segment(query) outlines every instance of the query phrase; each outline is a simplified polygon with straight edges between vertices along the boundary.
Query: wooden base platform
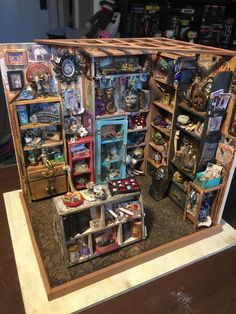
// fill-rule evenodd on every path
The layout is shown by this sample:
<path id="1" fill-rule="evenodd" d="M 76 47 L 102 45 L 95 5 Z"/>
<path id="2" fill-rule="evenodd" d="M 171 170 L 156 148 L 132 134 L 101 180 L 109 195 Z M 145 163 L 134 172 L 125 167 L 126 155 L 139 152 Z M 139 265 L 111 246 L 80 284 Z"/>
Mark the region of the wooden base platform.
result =
<path id="1" fill-rule="evenodd" d="M 145 255 L 141 254 L 126 262 L 125 265 L 117 265 L 111 269 L 106 269 L 92 276 L 87 276 L 79 283 L 74 280 L 65 286 L 52 289 L 49 287 L 43 266 L 40 262 L 40 257 L 29 226 L 21 202 L 19 190 L 4 194 L 5 203 L 18 272 L 26 313 L 69 313 L 82 310 L 126 292 L 151 281 L 206 257 L 217 253 L 235 245 L 236 243 L 236 231 L 225 222 L 220 226 L 213 227 L 162 246 Z M 58 298 L 49 302 L 48 299 Z"/>

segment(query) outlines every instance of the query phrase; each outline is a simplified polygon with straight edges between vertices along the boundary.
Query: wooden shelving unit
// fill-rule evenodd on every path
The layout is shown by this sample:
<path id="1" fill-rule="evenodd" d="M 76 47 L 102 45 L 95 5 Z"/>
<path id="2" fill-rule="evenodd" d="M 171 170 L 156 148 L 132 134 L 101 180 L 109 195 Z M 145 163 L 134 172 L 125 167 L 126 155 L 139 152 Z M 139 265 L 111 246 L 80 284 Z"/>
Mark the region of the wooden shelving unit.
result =
<path id="1" fill-rule="evenodd" d="M 83 262 L 118 249 L 146 238 L 146 228 L 144 222 L 144 212 L 142 202 L 142 195 L 138 192 L 111 196 L 109 190 L 107 190 L 108 196 L 107 200 L 84 201 L 84 203 L 78 207 L 73 208 L 69 208 L 64 205 L 60 197 L 53 198 L 54 210 L 55 228 L 66 265 L 69 267 Z M 122 210 L 126 207 L 126 203 L 129 206 L 130 210 L 130 214 L 122 219 L 118 219 L 119 215 L 119 207 L 122 206 Z M 137 210 L 131 211 L 132 203 Z M 78 225 L 76 221 L 84 221 Z M 87 194 L 87 189 L 82 192 Z M 75 249 L 71 254 L 71 248 Z M 113 218 L 117 215 L 117 219 Z M 86 246 L 86 250 L 82 249 Z"/>
<path id="2" fill-rule="evenodd" d="M 187 189 L 187 196 L 184 210 L 184 214 L 183 216 L 184 220 L 189 219 L 193 224 L 193 229 L 196 230 L 199 222 L 199 214 L 203 205 L 203 201 L 205 196 L 210 193 L 211 202 L 210 200 L 210 209 L 209 216 L 211 220 L 211 224 L 215 224 L 216 215 L 217 209 L 219 205 L 218 201 L 220 197 L 220 194 L 222 189 L 222 185 L 217 186 L 205 189 L 202 188 L 195 183 L 193 182 L 189 182 L 189 185 Z M 195 205 L 191 206 L 191 204 L 189 204 L 189 197 L 191 192 L 196 191 L 198 196 Z"/>
<path id="3" fill-rule="evenodd" d="M 60 96 L 56 96 L 52 97 L 40 97 L 30 100 L 22 100 L 18 101 L 13 99 L 10 105 L 12 109 L 14 118 L 15 130 L 14 128 L 15 135 L 18 140 L 16 144 L 17 149 L 19 152 L 19 162 L 21 166 L 22 172 L 24 178 L 23 191 L 29 201 L 36 200 L 66 192 L 67 188 L 67 182 L 64 168 L 66 164 L 67 157 L 65 137 L 62 100 Z M 47 106 L 58 104 L 59 116 L 59 122 L 39 123 L 33 123 L 21 124 L 18 117 L 18 110 L 19 106 L 24 106 L 28 116 L 30 114 L 31 106 L 36 106 L 39 104 L 47 104 Z M 42 143 L 37 144 L 32 141 L 31 147 L 28 145 L 24 138 L 27 131 L 31 131 L 37 129 L 41 131 L 51 127 L 56 127 L 58 133 L 60 133 L 60 140 L 43 139 Z M 63 161 L 56 161 L 56 158 L 51 160 L 49 158 L 50 168 L 45 164 L 41 155 L 42 153 L 42 149 L 55 149 L 57 148 L 60 150 L 60 154 Z M 30 165 L 28 154 L 33 154 L 35 155 L 35 165 Z"/>

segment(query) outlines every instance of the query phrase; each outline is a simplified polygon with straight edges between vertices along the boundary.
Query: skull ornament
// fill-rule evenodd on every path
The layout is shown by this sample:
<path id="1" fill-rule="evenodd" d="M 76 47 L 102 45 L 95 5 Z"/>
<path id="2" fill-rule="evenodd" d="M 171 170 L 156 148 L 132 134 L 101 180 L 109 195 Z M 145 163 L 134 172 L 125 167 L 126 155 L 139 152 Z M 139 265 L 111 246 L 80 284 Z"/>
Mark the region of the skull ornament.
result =
<path id="1" fill-rule="evenodd" d="M 131 112 L 138 111 L 139 109 L 138 96 L 135 91 L 129 89 L 125 91 L 124 100 L 124 107 L 125 111 Z"/>

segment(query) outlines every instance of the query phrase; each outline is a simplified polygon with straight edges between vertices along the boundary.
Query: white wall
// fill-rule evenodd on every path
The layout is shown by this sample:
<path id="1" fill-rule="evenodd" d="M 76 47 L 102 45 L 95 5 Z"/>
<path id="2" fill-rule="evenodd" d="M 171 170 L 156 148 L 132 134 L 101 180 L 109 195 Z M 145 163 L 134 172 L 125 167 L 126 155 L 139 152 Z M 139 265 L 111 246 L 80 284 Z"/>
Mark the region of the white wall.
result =
<path id="1" fill-rule="evenodd" d="M 48 16 L 48 10 L 40 10 L 40 0 L 0 0 L 0 43 L 21 42 L 30 42 L 37 38 L 47 38 L 46 34 L 49 29 Z"/>

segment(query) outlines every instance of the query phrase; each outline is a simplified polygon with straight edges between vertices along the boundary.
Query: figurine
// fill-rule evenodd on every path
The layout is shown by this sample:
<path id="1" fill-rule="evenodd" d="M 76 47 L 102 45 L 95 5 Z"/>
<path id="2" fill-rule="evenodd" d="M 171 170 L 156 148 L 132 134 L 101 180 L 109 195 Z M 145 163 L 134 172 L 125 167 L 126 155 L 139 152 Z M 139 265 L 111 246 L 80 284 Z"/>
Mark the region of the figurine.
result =
<path id="1" fill-rule="evenodd" d="M 40 154 L 39 159 L 42 159 L 42 163 L 49 169 L 51 169 L 49 170 L 53 169 L 53 166 L 51 162 L 48 157 L 48 155 L 45 148 L 42 148 L 41 155 Z"/>
<path id="2" fill-rule="evenodd" d="M 113 90 L 114 89 L 111 88 L 107 89 L 105 99 L 104 97 L 105 103 L 105 113 L 107 114 L 111 114 L 115 113 L 116 109 L 115 111 L 115 106 Z"/>
<path id="3" fill-rule="evenodd" d="M 112 0 L 103 0 L 105 1 L 100 1 L 101 9 L 100 11 L 96 12 L 96 14 L 90 18 L 89 23 L 91 26 L 91 28 L 85 36 L 87 38 L 94 38 L 98 37 L 99 30 L 100 31 L 104 31 L 112 20 L 115 8 L 116 8 L 116 1 Z"/>
<path id="4" fill-rule="evenodd" d="M 124 107 L 125 111 L 132 112 L 137 111 L 139 110 L 138 97 L 138 96 L 134 90 L 128 89 L 125 91 L 124 98 Z"/>

